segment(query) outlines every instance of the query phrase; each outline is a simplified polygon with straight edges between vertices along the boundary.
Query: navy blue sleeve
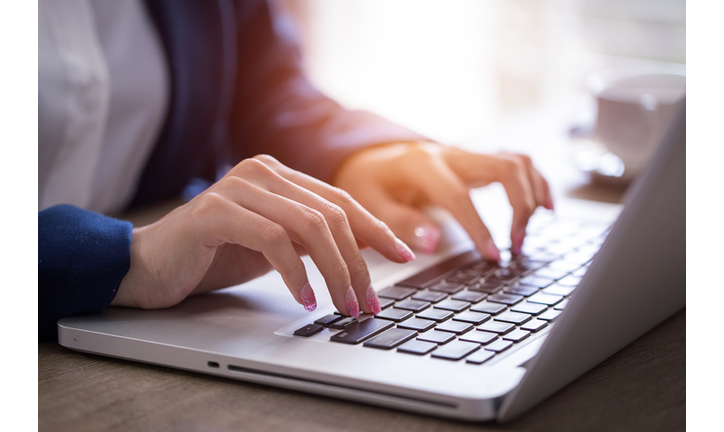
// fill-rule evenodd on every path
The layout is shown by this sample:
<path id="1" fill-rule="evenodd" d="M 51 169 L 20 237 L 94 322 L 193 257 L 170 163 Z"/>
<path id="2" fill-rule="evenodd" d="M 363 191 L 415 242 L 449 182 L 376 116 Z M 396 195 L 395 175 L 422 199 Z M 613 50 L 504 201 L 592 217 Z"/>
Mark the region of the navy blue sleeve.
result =
<path id="1" fill-rule="evenodd" d="M 57 340 L 56 324 L 60 318 L 74 314 L 100 311 L 109 306 L 115 296 L 121 281 L 129 270 L 132 223 L 118 220 L 70 205 L 58 205 L 38 213 L 38 298 L 39 340 Z"/>

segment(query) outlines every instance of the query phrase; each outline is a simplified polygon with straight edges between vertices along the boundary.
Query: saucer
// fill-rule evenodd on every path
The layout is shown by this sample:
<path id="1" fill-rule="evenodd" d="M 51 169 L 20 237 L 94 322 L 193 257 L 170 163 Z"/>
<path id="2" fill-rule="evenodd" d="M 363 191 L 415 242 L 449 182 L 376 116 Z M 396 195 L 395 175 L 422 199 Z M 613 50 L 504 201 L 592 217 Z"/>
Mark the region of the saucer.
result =
<path id="1" fill-rule="evenodd" d="M 572 156 L 574 164 L 577 169 L 589 175 L 591 182 L 606 185 L 624 187 L 629 185 L 634 179 L 640 170 L 631 167 L 627 167 L 619 157 L 609 151 L 601 144 L 592 138 L 582 137 L 572 137 Z"/>

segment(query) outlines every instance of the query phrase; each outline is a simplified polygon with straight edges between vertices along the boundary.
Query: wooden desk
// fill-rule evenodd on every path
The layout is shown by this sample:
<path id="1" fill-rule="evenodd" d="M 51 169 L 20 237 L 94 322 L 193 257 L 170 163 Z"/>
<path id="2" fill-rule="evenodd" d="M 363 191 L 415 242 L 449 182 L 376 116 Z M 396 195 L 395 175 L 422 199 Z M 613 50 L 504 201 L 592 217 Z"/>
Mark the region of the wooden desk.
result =
<path id="1" fill-rule="evenodd" d="M 517 421 L 507 425 L 457 422 L 390 410 L 351 402 L 154 366 L 74 352 L 53 343 L 40 343 L 38 349 L 38 418 L 40 431 L 97 431 L 101 430 L 198 431 L 389 431 L 406 430 L 418 432 L 427 431 L 502 430 L 523 431 L 607 431 L 632 430 L 639 431 L 684 430 L 686 403 L 686 311 L 681 311 L 542 403 Z M 619 201 L 621 192 L 589 187 L 569 170 L 570 177 L 555 183 L 557 194 L 583 195 L 605 201 Z M 177 203 L 167 203 L 129 216 L 144 225 L 164 214 Z"/>

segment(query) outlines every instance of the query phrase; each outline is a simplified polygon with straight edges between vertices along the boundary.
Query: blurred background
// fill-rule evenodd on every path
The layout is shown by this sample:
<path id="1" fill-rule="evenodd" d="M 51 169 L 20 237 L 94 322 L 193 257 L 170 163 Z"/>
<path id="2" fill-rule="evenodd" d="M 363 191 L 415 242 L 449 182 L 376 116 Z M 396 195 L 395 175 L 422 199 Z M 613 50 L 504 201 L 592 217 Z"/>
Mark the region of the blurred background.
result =
<path id="1" fill-rule="evenodd" d="M 318 87 L 347 107 L 371 110 L 438 141 L 487 150 L 506 146 L 490 136 L 497 126 L 532 109 L 547 107 L 568 113 L 571 125 L 590 114 L 591 99 L 586 93 L 585 80 L 589 73 L 614 66 L 660 63 L 686 64 L 686 5 L 684 0 L 285 0 L 280 3 L 295 23 L 302 42 L 308 74 Z"/>

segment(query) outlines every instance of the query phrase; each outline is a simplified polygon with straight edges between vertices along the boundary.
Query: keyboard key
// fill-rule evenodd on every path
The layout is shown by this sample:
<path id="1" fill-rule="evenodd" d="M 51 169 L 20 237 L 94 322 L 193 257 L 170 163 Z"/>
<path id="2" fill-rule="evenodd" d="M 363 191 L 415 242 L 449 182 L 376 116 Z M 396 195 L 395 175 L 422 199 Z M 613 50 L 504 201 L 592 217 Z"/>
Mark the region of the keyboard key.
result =
<path id="1" fill-rule="evenodd" d="M 496 274 L 494 275 L 486 276 L 483 281 L 485 284 L 489 284 L 493 285 L 498 284 L 498 285 L 505 284 L 509 284 L 516 280 L 518 276 L 512 275 L 505 275 L 501 276 L 501 275 Z"/>
<path id="2" fill-rule="evenodd" d="M 515 325 L 507 323 L 495 321 L 488 321 L 477 327 L 477 330 L 482 331 L 490 332 L 500 334 L 498 335 L 503 335 L 515 329 Z"/>
<path id="3" fill-rule="evenodd" d="M 573 263 L 561 260 L 557 260 L 550 263 L 548 267 L 552 269 L 570 272 L 573 272 L 578 269 L 582 266 L 579 264 Z"/>
<path id="4" fill-rule="evenodd" d="M 455 294 L 452 298 L 453 300 L 457 300 L 464 301 L 471 303 L 477 303 L 483 300 L 487 297 L 487 294 L 478 292 L 470 291 L 465 291 Z"/>
<path id="5" fill-rule="evenodd" d="M 360 322 L 358 322 L 352 325 L 340 332 L 330 338 L 331 341 L 336 342 L 350 344 L 358 344 L 375 335 L 394 326 L 392 322 L 375 318 L 370 318 Z"/>
<path id="6" fill-rule="evenodd" d="M 464 322 L 452 321 L 447 321 L 449 322 L 442 323 L 436 326 L 435 331 L 442 331 L 457 334 L 455 335 L 460 335 L 469 331 L 473 329 L 473 325 Z"/>
<path id="7" fill-rule="evenodd" d="M 530 332 L 524 330 L 518 329 L 515 330 L 507 334 L 502 337 L 504 340 L 508 340 L 513 342 L 516 343 L 521 341 L 525 339 L 530 336 Z"/>
<path id="8" fill-rule="evenodd" d="M 458 337 L 459 340 L 483 344 L 487 344 L 497 339 L 499 335 L 492 333 L 481 331 L 472 331 Z"/>
<path id="9" fill-rule="evenodd" d="M 315 324 L 321 325 L 326 327 L 333 323 L 343 318 L 341 317 L 343 316 L 339 315 L 330 314 L 325 316 L 314 321 Z"/>
<path id="10" fill-rule="evenodd" d="M 472 291 L 482 292 L 488 294 L 493 294 L 501 290 L 505 285 L 501 283 L 489 283 L 485 282 L 483 283 L 479 283 L 468 287 L 469 290 Z"/>
<path id="11" fill-rule="evenodd" d="M 495 320 L 498 321 L 506 322 L 514 324 L 519 325 L 528 321 L 532 319 L 532 316 L 528 314 L 509 311 L 506 311 L 494 317 Z"/>
<path id="12" fill-rule="evenodd" d="M 542 292 L 547 294 L 565 296 L 569 296 L 575 289 L 575 287 L 567 287 L 559 285 L 556 283 L 549 287 L 544 289 Z"/>
<path id="13" fill-rule="evenodd" d="M 463 301 L 455 300 L 447 299 L 449 300 L 444 300 L 434 305 L 434 308 L 438 309 L 449 310 L 457 313 L 462 311 L 470 307 L 470 303 Z"/>
<path id="14" fill-rule="evenodd" d="M 541 304 L 532 303 L 528 302 L 523 302 L 509 308 L 511 311 L 535 315 L 537 315 L 547 310 L 548 306 Z"/>
<path id="15" fill-rule="evenodd" d="M 572 272 L 571 275 L 575 276 L 580 277 L 582 278 L 586 273 L 588 269 L 588 266 L 584 266 L 580 268 L 579 269 Z"/>
<path id="16" fill-rule="evenodd" d="M 558 285 L 566 287 L 570 287 L 574 288 L 577 287 L 582 279 L 582 277 L 578 276 L 570 275 L 558 281 Z"/>
<path id="17" fill-rule="evenodd" d="M 429 307 L 431 303 L 427 302 L 418 300 L 406 299 L 395 304 L 394 308 L 408 310 L 414 312 L 419 312 Z"/>
<path id="18" fill-rule="evenodd" d="M 411 318 L 398 324 L 397 327 L 400 328 L 414 330 L 422 333 L 431 329 L 437 324 L 433 321 L 425 319 Z"/>
<path id="19" fill-rule="evenodd" d="M 562 311 L 550 310 L 549 310 L 538 316 L 538 320 L 539 319 L 551 322 L 555 320 Z"/>
<path id="20" fill-rule="evenodd" d="M 417 338 L 417 340 L 436 343 L 439 344 L 445 344 L 456 338 L 453 334 L 449 333 L 433 330 L 425 333 L 420 334 Z"/>
<path id="21" fill-rule="evenodd" d="M 472 306 L 471 306 L 470 310 L 475 312 L 479 312 L 488 314 L 495 315 L 507 309 L 506 305 L 495 303 L 491 303 L 484 301 Z"/>
<path id="22" fill-rule="evenodd" d="M 388 308 L 375 315 L 375 317 L 387 320 L 395 321 L 396 322 L 401 322 L 413 316 L 412 312 L 401 309 L 392 308 Z"/>
<path id="23" fill-rule="evenodd" d="M 357 321 L 355 318 L 351 317 L 342 317 L 342 319 L 336 321 L 329 326 L 330 328 L 337 329 L 344 329 L 356 323 Z"/>
<path id="24" fill-rule="evenodd" d="M 544 267 L 536 271 L 532 276 L 556 280 L 562 279 L 564 277 L 569 273 L 565 270 L 561 270 L 553 269 L 548 267 Z"/>
<path id="25" fill-rule="evenodd" d="M 515 285 L 513 286 L 509 286 L 504 289 L 504 292 L 508 294 L 520 295 L 525 296 L 529 296 L 539 291 L 539 288 L 531 286 L 519 285 Z"/>
<path id="26" fill-rule="evenodd" d="M 385 309 L 393 305 L 396 302 L 392 299 L 383 298 L 379 298 L 379 301 L 381 309 Z"/>
<path id="27" fill-rule="evenodd" d="M 498 264 L 490 261 L 483 260 L 479 260 L 475 262 L 464 267 L 464 270 L 472 272 L 476 272 L 478 274 L 482 276 L 494 271 L 498 268 Z"/>
<path id="28" fill-rule="evenodd" d="M 418 340 L 411 340 L 399 346 L 397 350 L 399 352 L 407 353 L 419 355 L 424 355 L 432 351 L 438 347 L 436 343 L 420 341 Z"/>
<path id="29" fill-rule="evenodd" d="M 456 283 L 465 284 L 467 285 L 476 283 L 480 280 L 482 276 L 474 272 L 458 271 L 453 275 L 445 278 L 446 281 Z"/>
<path id="30" fill-rule="evenodd" d="M 411 288 L 396 286 L 392 286 L 394 287 L 389 287 L 377 292 L 378 296 L 382 298 L 387 298 L 397 300 L 403 300 L 411 295 L 417 291 L 413 288 Z"/>
<path id="31" fill-rule="evenodd" d="M 513 305 L 523 300 L 524 298 L 523 296 L 510 294 L 499 293 L 491 295 L 486 300 L 490 302 L 500 303 L 508 305 Z"/>
<path id="32" fill-rule="evenodd" d="M 538 293 L 528 297 L 528 301 L 530 302 L 544 304 L 550 306 L 552 306 L 560 302 L 564 298 L 561 296 L 559 296 L 542 293 Z"/>
<path id="33" fill-rule="evenodd" d="M 396 347 L 401 344 L 410 340 L 417 336 L 417 331 L 395 328 L 391 328 L 386 330 L 380 334 L 371 338 L 364 343 L 363 346 L 388 350 Z"/>
<path id="34" fill-rule="evenodd" d="M 512 346 L 513 342 L 500 339 L 485 346 L 484 345 L 484 349 L 488 351 L 492 351 L 498 353 L 506 350 Z"/>
<path id="35" fill-rule="evenodd" d="M 519 280 L 519 284 L 524 285 L 531 286 L 537 288 L 544 288 L 550 286 L 555 281 L 552 279 L 534 276 L 528 276 Z"/>
<path id="36" fill-rule="evenodd" d="M 439 323 L 445 321 L 453 316 L 453 312 L 451 312 L 439 309 L 429 309 L 417 314 L 417 318 L 427 319 L 428 320 L 432 320 Z"/>
<path id="37" fill-rule="evenodd" d="M 476 312 L 470 311 L 465 311 L 453 317 L 453 321 L 457 321 L 471 323 L 471 324 L 478 325 L 490 319 L 490 315 L 485 313 Z"/>
<path id="38" fill-rule="evenodd" d="M 546 321 L 538 319 L 534 319 L 520 326 L 521 329 L 526 330 L 533 332 L 536 332 L 546 327 L 548 324 Z"/>
<path id="39" fill-rule="evenodd" d="M 454 294 L 464 289 L 465 285 L 462 284 L 443 281 L 430 287 L 430 290 L 442 292 L 449 294 Z"/>
<path id="40" fill-rule="evenodd" d="M 495 354 L 494 352 L 483 350 L 479 350 L 466 357 L 466 363 L 475 364 L 481 364 L 492 358 Z"/>
<path id="41" fill-rule="evenodd" d="M 308 337 L 320 332 L 325 326 L 318 324 L 309 324 L 297 330 L 292 334 L 297 336 Z"/>
<path id="42" fill-rule="evenodd" d="M 455 341 L 440 347 L 431 353 L 432 357 L 450 360 L 459 360 L 480 349 L 480 345 L 478 344 L 459 341 Z"/>
<path id="43" fill-rule="evenodd" d="M 432 285 L 460 267 L 468 263 L 474 255 L 474 253 L 468 252 L 449 259 L 425 270 L 397 284 L 398 285 L 417 288 L 419 289 L 426 288 Z"/>
<path id="44" fill-rule="evenodd" d="M 569 301 L 569 299 L 565 299 L 556 305 L 554 307 L 555 310 L 563 310 L 567 305 Z"/>
<path id="45" fill-rule="evenodd" d="M 413 299 L 423 301 L 435 303 L 447 298 L 448 294 L 443 292 L 439 292 L 426 290 L 425 291 L 419 292 L 412 297 Z"/>

